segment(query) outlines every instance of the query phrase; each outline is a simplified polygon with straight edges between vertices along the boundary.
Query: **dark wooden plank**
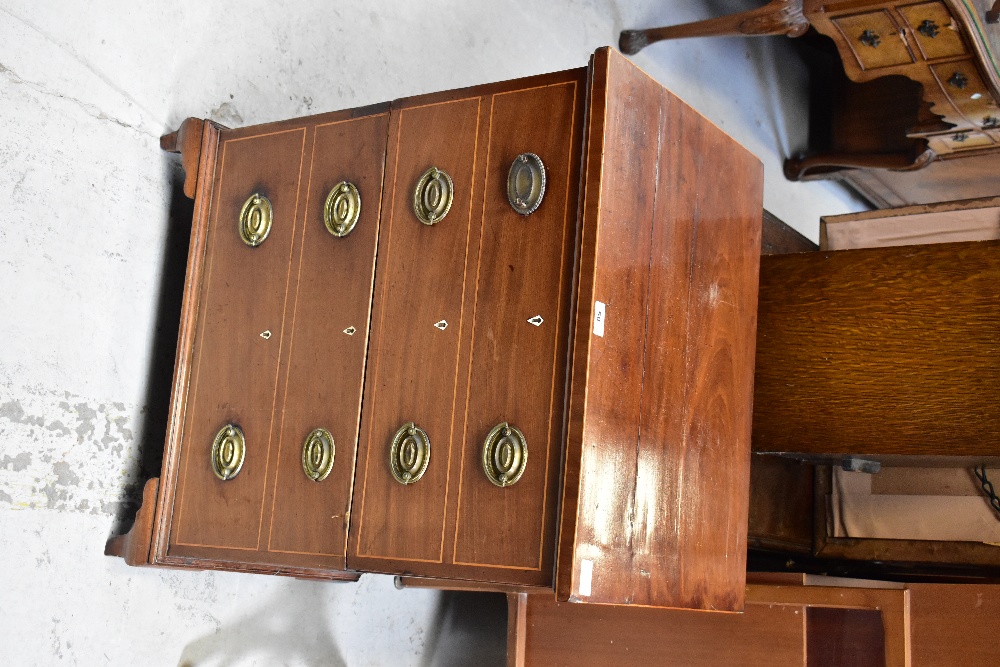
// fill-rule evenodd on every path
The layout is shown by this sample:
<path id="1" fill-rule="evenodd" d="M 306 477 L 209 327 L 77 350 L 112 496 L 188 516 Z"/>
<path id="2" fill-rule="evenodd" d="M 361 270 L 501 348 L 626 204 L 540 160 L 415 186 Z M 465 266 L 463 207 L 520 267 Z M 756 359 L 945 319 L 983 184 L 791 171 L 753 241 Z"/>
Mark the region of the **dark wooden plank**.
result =
<path id="1" fill-rule="evenodd" d="M 329 122 L 317 125 L 308 174 L 304 224 L 293 261 L 294 278 L 298 285 L 291 309 L 288 371 L 283 381 L 281 407 L 275 426 L 277 455 L 270 499 L 272 508 L 267 540 L 268 560 L 342 569 L 346 566 L 346 545 L 359 423 L 380 211 L 388 113 L 375 116 Z M 324 226 L 324 206 L 330 190 L 344 179 L 354 184 L 361 194 L 361 214 L 355 227 L 346 237 L 334 237 Z M 309 433 L 316 428 L 326 428 L 335 440 L 334 468 L 326 478 L 316 483 L 305 475 L 302 465 L 302 446 Z"/>
<path id="2" fill-rule="evenodd" d="M 995 400 L 1000 384 L 1000 311 L 996 307 L 1000 270 L 1000 242 L 990 241 L 773 256 L 762 258 L 754 416 L 753 448 L 758 451 L 822 454 L 975 456 L 996 456 L 1000 429 L 1000 404 Z"/>
<path id="3" fill-rule="evenodd" d="M 789 458 L 756 454 L 751 457 L 750 499 L 748 527 L 748 546 L 752 548 L 807 553 L 811 553 L 813 548 L 813 522 L 814 466 Z"/>
<path id="4" fill-rule="evenodd" d="M 786 224 L 774 215 L 765 209 L 763 213 L 761 241 L 761 255 L 783 254 L 814 251 L 818 250 L 818 246 Z"/>
<path id="5" fill-rule="evenodd" d="M 807 667 L 842 667 L 846 665 L 853 667 L 885 667 L 885 636 L 881 612 L 876 609 L 851 609 L 823 607 L 810 607 L 806 609 Z"/>
<path id="6" fill-rule="evenodd" d="M 588 147 L 588 206 L 596 195 L 590 185 L 600 183 L 599 209 L 584 210 L 579 312 L 571 414 L 557 593 L 560 597 L 602 603 L 726 610 L 742 609 L 745 574 L 750 415 L 757 272 L 760 249 L 762 170 L 757 159 L 616 53 L 601 49 L 595 56 L 592 99 L 607 98 L 607 108 L 593 107 L 591 142 L 601 132 L 600 144 Z M 594 321 L 585 314 L 597 301 L 607 306 L 603 334 L 591 335 Z M 714 187 L 721 177 L 728 183 L 724 194 Z"/>

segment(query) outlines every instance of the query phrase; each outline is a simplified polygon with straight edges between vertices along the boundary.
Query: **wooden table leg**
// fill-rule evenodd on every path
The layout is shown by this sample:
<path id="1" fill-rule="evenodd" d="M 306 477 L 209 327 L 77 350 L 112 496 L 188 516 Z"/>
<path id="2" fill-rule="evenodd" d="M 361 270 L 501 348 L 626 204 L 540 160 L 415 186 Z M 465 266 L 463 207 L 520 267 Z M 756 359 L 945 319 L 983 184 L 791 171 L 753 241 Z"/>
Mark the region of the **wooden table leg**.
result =
<path id="1" fill-rule="evenodd" d="M 758 9 L 706 20 L 679 25 L 641 30 L 626 30 L 621 33 L 619 46 L 621 51 L 629 55 L 637 53 L 647 45 L 661 40 L 708 36 L 746 36 L 785 35 L 792 37 L 799 37 L 809 29 L 809 22 L 804 16 L 802 10 L 802 0 L 773 0 L 769 3 Z"/>

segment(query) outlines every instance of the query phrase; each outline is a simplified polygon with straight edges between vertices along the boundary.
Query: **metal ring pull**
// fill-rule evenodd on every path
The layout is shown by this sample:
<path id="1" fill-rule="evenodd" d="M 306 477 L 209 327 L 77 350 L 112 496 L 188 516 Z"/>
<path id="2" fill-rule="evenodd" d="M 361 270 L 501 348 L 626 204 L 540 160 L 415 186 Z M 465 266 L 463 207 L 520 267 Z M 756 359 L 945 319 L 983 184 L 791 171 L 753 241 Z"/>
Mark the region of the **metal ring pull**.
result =
<path id="1" fill-rule="evenodd" d="M 412 422 L 408 422 L 398 429 L 393 438 L 390 451 L 390 467 L 393 477 L 402 484 L 406 485 L 414 483 L 422 477 L 428 467 L 430 456 L 430 442 L 427 433 Z"/>
<path id="2" fill-rule="evenodd" d="M 268 198 L 258 193 L 254 193 L 247 199 L 242 208 L 239 218 L 239 231 L 241 239 L 250 247 L 256 247 L 262 244 L 267 237 L 271 229 L 273 216 L 273 208 Z"/>
<path id="3" fill-rule="evenodd" d="M 523 433 L 515 427 L 505 422 L 494 427 L 485 439 L 483 450 L 483 467 L 487 477 L 494 485 L 501 487 L 507 487 L 512 485 L 520 479 L 525 470 L 528 454 L 527 442 Z"/>
<path id="4" fill-rule="evenodd" d="M 361 198 L 358 188 L 352 183 L 348 181 L 342 181 L 332 188 L 324 204 L 324 223 L 328 232 L 337 237 L 343 237 L 349 234 L 354 228 L 359 218 L 361 209 Z"/>
<path id="5" fill-rule="evenodd" d="M 418 182 L 414 194 L 414 212 L 418 219 L 426 225 L 433 225 L 442 220 L 448 213 L 453 201 L 453 183 L 451 177 L 445 172 L 432 167 L 423 173 Z"/>
<path id="6" fill-rule="evenodd" d="M 239 426 L 232 424 L 226 424 L 217 434 L 214 440 L 211 453 L 211 460 L 213 471 L 218 478 L 224 481 L 230 480 L 238 475 L 243 465 L 245 454 L 245 435 Z"/>
<path id="7" fill-rule="evenodd" d="M 302 463 L 303 471 L 309 479 L 318 482 L 323 481 L 331 472 L 334 464 L 335 456 L 335 443 L 332 435 L 327 429 L 317 428 L 308 435 L 303 444 L 302 453 Z"/>
<path id="8" fill-rule="evenodd" d="M 534 212 L 539 207 L 544 196 L 546 183 L 546 173 L 544 165 L 541 159 L 533 153 L 521 153 L 512 163 L 509 170 L 507 184 L 507 194 L 509 203 L 518 214 L 528 215 Z"/>

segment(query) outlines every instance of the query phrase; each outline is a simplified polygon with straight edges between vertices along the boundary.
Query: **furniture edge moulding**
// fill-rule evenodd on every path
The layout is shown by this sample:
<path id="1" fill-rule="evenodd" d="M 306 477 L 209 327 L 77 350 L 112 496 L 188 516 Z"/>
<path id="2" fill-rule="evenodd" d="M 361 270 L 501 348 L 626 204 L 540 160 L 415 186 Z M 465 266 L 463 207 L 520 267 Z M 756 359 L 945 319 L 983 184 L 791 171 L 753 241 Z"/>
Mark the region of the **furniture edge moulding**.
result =
<path id="1" fill-rule="evenodd" d="M 160 137 L 159 144 L 163 151 L 181 154 L 181 163 L 185 176 L 183 187 L 184 195 L 195 200 L 194 221 L 206 213 L 207 202 L 198 198 L 198 185 L 205 182 L 198 174 L 212 173 L 220 126 L 209 121 L 190 117 L 183 121 L 178 129 Z M 161 495 L 164 489 L 159 477 L 152 477 L 145 482 L 140 506 L 137 511 L 134 524 L 127 533 L 111 537 L 106 544 L 105 555 L 122 557 L 130 566 L 159 565 L 154 553 L 158 524 L 161 519 L 158 511 L 164 501 Z M 185 344 L 184 319 L 189 316 L 192 270 L 191 253 L 204 242 L 203 236 L 198 236 L 198 225 L 192 225 L 192 235 L 184 291 L 184 302 L 171 387 L 176 386 L 180 374 L 187 371 L 181 368 L 182 361 L 187 361 L 187 356 L 182 357 L 183 350 L 190 347 L 189 337 Z M 169 416 L 166 448 L 170 447 L 172 433 L 180 427 L 175 423 L 180 407 L 172 397 Z M 211 161 L 204 160 L 211 155 Z"/>

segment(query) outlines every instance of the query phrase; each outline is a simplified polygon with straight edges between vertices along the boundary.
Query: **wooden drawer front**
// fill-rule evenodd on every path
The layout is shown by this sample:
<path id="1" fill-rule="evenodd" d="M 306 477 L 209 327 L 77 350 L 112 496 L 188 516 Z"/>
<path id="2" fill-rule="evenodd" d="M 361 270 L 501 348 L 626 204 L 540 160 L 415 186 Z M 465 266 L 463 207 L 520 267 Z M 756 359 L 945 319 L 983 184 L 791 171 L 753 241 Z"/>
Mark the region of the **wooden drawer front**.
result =
<path id="1" fill-rule="evenodd" d="M 227 140 L 224 134 L 219 152 L 212 216 L 206 244 L 205 275 L 200 297 L 193 363 L 181 453 L 179 487 L 174 509 L 170 555 L 193 556 L 219 556 L 215 549 L 236 550 L 225 557 L 241 561 L 240 551 L 249 550 L 246 559 L 253 559 L 260 543 L 264 492 L 269 457 L 280 345 L 285 329 L 284 316 L 289 275 L 289 262 L 298 214 L 298 196 L 306 131 L 300 129 Z M 225 482 L 216 477 L 210 462 L 213 442 L 218 431 L 228 423 L 239 425 L 247 438 L 245 459 L 239 474 Z M 250 247 L 241 240 L 237 225 L 243 204 L 254 192 L 266 196 L 273 206 L 273 222 L 268 237 L 258 247 Z"/>
<path id="2" fill-rule="evenodd" d="M 532 572 L 531 583 L 548 584 L 551 580 L 559 458 L 563 427 L 563 402 L 576 202 L 570 195 L 578 178 L 578 154 L 573 150 L 575 113 L 582 86 L 576 81 L 500 94 L 492 98 L 485 205 L 481 221 L 482 235 L 479 276 L 476 292 L 468 408 L 459 460 L 460 479 L 453 552 L 454 564 L 514 568 Z M 493 427 L 507 421 L 525 435 L 529 456 L 522 477 L 514 485 L 502 488 L 489 481 L 483 468 L 484 442 Z M 514 211 L 507 199 L 507 181 L 511 163 L 523 152 L 538 154 L 547 169 L 546 191 L 539 209 L 526 217 Z"/>
<path id="3" fill-rule="evenodd" d="M 965 48 L 957 29 L 958 22 L 954 20 L 942 2 L 929 2 L 899 7 L 898 10 L 908 24 L 924 58 L 928 60 L 965 54 Z"/>
<path id="4" fill-rule="evenodd" d="M 928 136 L 929 145 L 935 152 L 942 154 L 964 150 L 976 149 L 993 146 L 994 142 L 986 133 L 966 131 L 955 131 L 947 134 Z"/>
<path id="5" fill-rule="evenodd" d="M 269 551 L 319 567 L 345 568 L 347 530 L 358 432 L 380 210 L 388 113 L 374 116 L 317 125 L 312 150 L 302 235 L 296 242 L 297 257 L 292 260 L 292 277 L 299 284 L 289 313 L 288 371 L 278 396 L 282 406 L 273 492 L 273 509 L 267 543 Z M 356 185 L 361 197 L 360 215 L 354 229 L 342 238 L 332 235 L 324 225 L 324 208 L 330 191 L 344 180 Z M 307 477 L 303 467 L 303 446 L 311 431 L 323 427 L 333 436 L 335 451 L 333 469 L 319 482 Z"/>
<path id="6" fill-rule="evenodd" d="M 833 22 L 841 33 L 845 42 L 854 54 L 862 69 L 866 70 L 913 63 L 913 57 L 901 36 L 899 29 L 886 11 L 873 12 L 835 18 Z"/>
<path id="7" fill-rule="evenodd" d="M 957 109 L 976 126 L 989 128 L 995 127 L 1000 113 L 972 61 L 959 61 L 939 65 L 932 67 L 934 74 L 945 93 L 951 100 Z"/>
<path id="8" fill-rule="evenodd" d="M 357 483 L 361 496 L 351 528 L 352 554 L 377 559 L 394 559 L 407 563 L 442 562 L 444 550 L 445 503 L 450 482 L 449 469 L 453 438 L 461 438 L 462 424 L 455 412 L 464 407 L 465 397 L 458 383 L 461 341 L 468 332 L 472 313 L 465 310 L 465 278 L 470 249 L 470 221 L 480 106 L 478 97 L 392 111 L 384 216 L 380 238 L 363 422 L 359 446 Z M 389 466 L 390 444 L 397 429 L 410 422 L 425 431 L 430 441 L 430 463 L 420 480 L 405 485 L 395 480 Z M 455 196 L 447 216 L 432 226 L 421 223 L 414 213 L 414 191 L 423 172 L 434 166 L 451 176 Z"/>

